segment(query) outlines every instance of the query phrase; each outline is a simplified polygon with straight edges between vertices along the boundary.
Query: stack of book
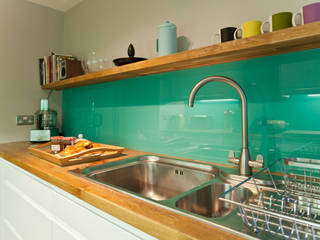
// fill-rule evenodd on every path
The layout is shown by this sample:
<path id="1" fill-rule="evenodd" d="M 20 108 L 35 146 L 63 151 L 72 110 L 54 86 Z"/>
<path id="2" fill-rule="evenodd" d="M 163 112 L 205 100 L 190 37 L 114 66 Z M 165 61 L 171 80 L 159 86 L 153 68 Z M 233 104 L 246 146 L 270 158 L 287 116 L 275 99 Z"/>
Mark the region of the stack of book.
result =
<path id="1" fill-rule="evenodd" d="M 61 62 L 65 60 L 76 60 L 76 58 L 71 55 L 59 54 L 51 53 L 51 55 L 46 57 L 41 58 L 40 57 L 39 62 L 40 84 L 41 86 L 59 81 L 63 79 L 60 74 L 61 70 Z"/>

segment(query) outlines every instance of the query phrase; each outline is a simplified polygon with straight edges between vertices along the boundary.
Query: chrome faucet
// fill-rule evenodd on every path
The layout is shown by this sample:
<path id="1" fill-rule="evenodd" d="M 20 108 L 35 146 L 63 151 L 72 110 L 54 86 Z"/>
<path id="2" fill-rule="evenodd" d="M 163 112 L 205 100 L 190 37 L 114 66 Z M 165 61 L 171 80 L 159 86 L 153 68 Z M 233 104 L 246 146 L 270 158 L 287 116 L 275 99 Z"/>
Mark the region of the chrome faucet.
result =
<path id="1" fill-rule="evenodd" d="M 240 158 L 236 158 L 233 151 L 229 153 L 228 161 L 231 163 L 238 164 L 239 166 L 239 175 L 249 176 L 252 174 L 251 167 L 256 167 L 263 168 L 263 160 L 262 155 L 258 155 L 256 161 L 251 161 L 249 152 L 248 147 L 248 130 L 247 107 L 247 103 L 246 96 L 244 92 L 238 83 L 231 79 L 227 77 L 223 76 L 212 76 L 203 79 L 196 84 L 191 91 L 189 95 L 188 104 L 189 107 L 194 107 L 194 102 L 195 96 L 199 89 L 205 85 L 210 82 L 223 82 L 231 86 L 236 90 L 240 97 L 241 105 L 241 113 L 242 135 L 242 147 L 241 151 Z"/>

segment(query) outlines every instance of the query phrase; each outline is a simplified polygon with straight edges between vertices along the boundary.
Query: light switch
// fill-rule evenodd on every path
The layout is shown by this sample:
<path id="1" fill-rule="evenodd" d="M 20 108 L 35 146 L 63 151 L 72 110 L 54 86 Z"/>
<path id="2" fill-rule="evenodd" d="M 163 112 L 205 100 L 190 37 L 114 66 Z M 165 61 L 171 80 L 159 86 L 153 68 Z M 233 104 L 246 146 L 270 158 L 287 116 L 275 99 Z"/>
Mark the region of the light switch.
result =
<path id="1" fill-rule="evenodd" d="M 33 125 L 34 123 L 34 115 L 17 115 L 16 120 L 16 125 Z"/>

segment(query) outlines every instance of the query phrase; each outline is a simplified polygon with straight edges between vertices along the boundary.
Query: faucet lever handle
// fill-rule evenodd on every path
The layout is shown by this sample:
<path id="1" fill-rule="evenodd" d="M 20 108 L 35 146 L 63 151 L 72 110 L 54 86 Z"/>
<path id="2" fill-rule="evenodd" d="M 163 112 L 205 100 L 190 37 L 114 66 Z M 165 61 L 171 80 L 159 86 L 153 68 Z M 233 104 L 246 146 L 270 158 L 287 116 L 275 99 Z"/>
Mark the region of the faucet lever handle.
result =
<path id="1" fill-rule="evenodd" d="M 228 157 L 228 159 L 233 158 L 235 158 L 235 152 L 234 151 L 230 151 Z"/>
<path id="2" fill-rule="evenodd" d="M 234 151 L 230 151 L 228 157 L 228 162 L 231 163 L 235 164 L 239 164 L 239 158 L 238 160 L 235 156 L 235 152 Z"/>
<path id="3" fill-rule="evenodd" d="M 264 159 L 263 161 L 263 155 L 262 154 L 258 154 L 256 158 L 256 161 L 262 163 L 263 163 Z"/>
<path id="4" fill-rule="evenodd" d="M 260 154 L 258 154 L 255 161 L 249 161 L 249 166 L 255 168 L 262 168 L 264 167 L 264 163 L 263 156 Z"/>

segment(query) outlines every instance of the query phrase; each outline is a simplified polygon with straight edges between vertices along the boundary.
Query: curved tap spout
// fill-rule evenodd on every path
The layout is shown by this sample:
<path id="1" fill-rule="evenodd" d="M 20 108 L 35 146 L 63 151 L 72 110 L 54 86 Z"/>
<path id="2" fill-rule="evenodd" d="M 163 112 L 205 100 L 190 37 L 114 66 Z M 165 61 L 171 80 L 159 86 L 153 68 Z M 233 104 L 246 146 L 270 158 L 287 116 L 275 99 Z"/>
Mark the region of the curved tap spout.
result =
<path id="1" fill-rule="evenodd" d="M 241 105 L 241 115 L 242 137 L 242 148 L 240 157 L 239 162 L 239 174 L 247 176 L 251 175 L 251 170 L 249 164 L 250 158 L 248 148 L 248 130 L 247 107 L 247 103 L 246 96 L 244 92 L 238 83 L 231 79 L 227 77 L 223 76 L 212 76 L 201 80 L 194 86 L 189 95 L 188 102 L 188 107 L 193 107 L 194 103 L 195 96 L 200 88 L 208 83 L 213 82 L 223 82 L 231 86 L 236 90 L 240 97 Z"/>

